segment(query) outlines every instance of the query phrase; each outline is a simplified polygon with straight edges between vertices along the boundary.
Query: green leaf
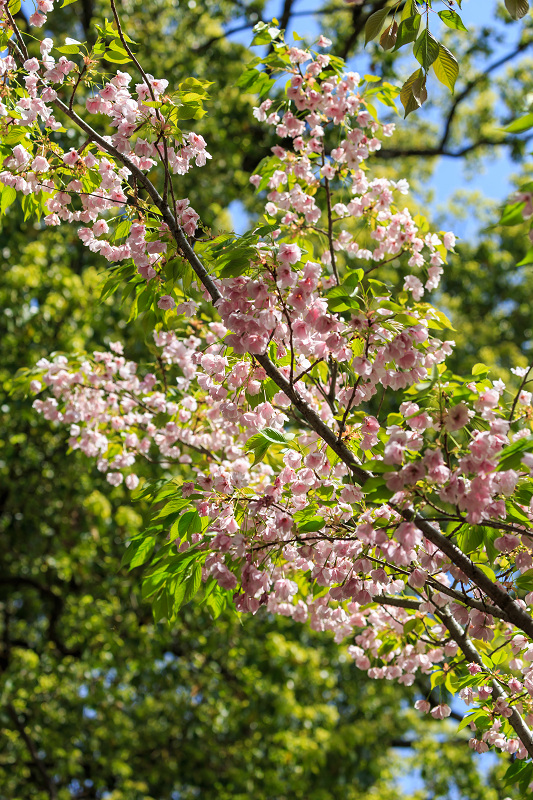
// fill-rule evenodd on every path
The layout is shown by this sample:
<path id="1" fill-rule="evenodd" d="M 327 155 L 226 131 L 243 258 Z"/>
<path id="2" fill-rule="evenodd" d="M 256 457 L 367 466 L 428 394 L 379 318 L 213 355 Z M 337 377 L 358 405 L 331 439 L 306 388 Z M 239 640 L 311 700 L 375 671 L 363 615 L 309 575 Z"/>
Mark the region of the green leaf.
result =
<path id="1" fill-rule="evenodd" d="M 315 518 L 317 507 L 316 505 L 310 505 L 304 509 L 293 514 L 294 521 L 297 526 L 311 520 Z"/>
<path id="2" fill-rule="evenodd" d="M 3 189 L 1 197 L 0 209 L 0 213 L 4 214 L 9 206 L 11 205 L 16 198 L 17 194 L 16 190 L 12 187 L 5 186 Z"/>
<path id="3" fill-rule="evenodd" d="M 496 559 L 500 555 L 500 551 L 498 551 L 494 545 L 494 541 L 500 536 L 499 531 L 489 528 L 483 528 L 484 547 L 490 564 L 493 565 Z"/>
<path id="4" fill-rule="evenodd" d="M 155 623 L 165 618 L 168 619 L 171 615 L 169 608 L 168 597 L 167 593 L 164 588 L 154 601 L 152 607 L 152 611 Z"/>
<path id="5" fill-rule="evenodd" d="M 459 73 L 459 66 L 457 60 L 449 50 L 441 44 L 438 44 L 438 52 L 437 57 L 434 61 L 433 68 L 436 76 L 441 83 L 449 88 L 453 93 L 456 80 Z"/>
<path id="6" fill-rule="evenodd" d="M 377 11 L 370 15 L 370 16 L 367 20 L 365 27 L 365 46 L 379 35 L 382 29 L 385 20 L 389 13 L 388 7 Z"/>
<path id="7" fill-rule="evenodd" d="M 252 466 L 254 466 L 262 460 L 270 447 L 274 444 L 281 445 L 287 445 L 289 442 L 288 437 L 272 428 L 266 428 L 249 438 L 245 445 L 245 451 L 254 451 L 254 460 Z"/>
<path id="8" fill-rule="evenodd" d="M 432 689 L 444 684 L 446 679 L 446 674 L 441 670 L 438 671 L 431 674 L 430 683 Z"/>
<path id="9" fill-rule="evenodd" d="M 420 26 L 421 21 L 421 17 L 418 13 L 401 21 L 398 31 L 396 40 L 395 51 L 404 45 L 416 40 Z"/>
<path id="10" fill-rule="evenodd" d="M 500 219 L 499 224 L 506 226 L 511 226 L 523 223 L 524 219 L 522 211 L 525 206 L 525 201 L 519 201 L 517 202 L 506 206 L 503 211 Z"/>
<path id="11" fill-rule="evenodd" d="M 63 8 L 67 6 L 72 4 L 78 0 L 64 0 L 64 1 L 62 4 L 61 8 Z"/>
<path id="12" fill-rule="evenodd" d="M 476 363 L 472 369 L 472 375 L 474 376 L 483 375 L 483 376 L 487 375 L 489 371 L 489 367 L 482 363 Z"/>
<path id="13" fill-rule="evenodd" d="M 120 64 L 131 62 L 131 60 L 128 56 L 124 57 L 118 57 L 114 54 L 108 51 L 105 55 L 105 59 L 110 62 Z"/>
<path id="14" fill-rule="evenodd" d="M 128 57 L 128 54 L 122 44 L 118 44 L 120 43 L 114 39 L 109 45 L 110 49 L 116 52 L 123 57 Z"/>
<path id="15" fill-rule="evenodd" d="M 504 448 L 499 454 L 499 460 L 498 471 L 519 468 L 521 461 L 522 454 L 533 448 L 533 436 L 529 436 L 521 439 Z"/>
<path id="16" fill-rule="evenodd" d="M 496 577 L 494 572 L 491 568 L 484 564 L 478 564 L 478 569 L 480 569 L 492 582 L 496 582 Z"/>
<path id="17" fill-rule="evenodd" d="M 426 72 L 439 56 L 440 45 L 427 28 L 425 28 L 416 41 L 413 50 L 413 54 Z"/>
<path id="18" fill-rule="evenodd" d="M 2 138 L 2 143 L 8 145 L 15 145 L 26 139 L 27 128 L 18 127 L 16 128 L 11 128 L 7 134 Z M 9 113 L 13 116 L 13 112 Z"/>
<path id="19" fill-rule="evenodd" d="M 400 98 L 405 111 L 404 118 L 417 109 L 427 100 L 426 78 L 421 68 L 419 69 L 412 74 L 403 85 L 400 92 Z"/>
<path id="20" fill-rule="evenodd" d="M 393 493 L 387 487 L 384 479 L 380 477 L 375 477 L 367 480 L 364 485 L 365 499 L 366 503 L 375 503 L 379 504 L 388 500 L 392 497 Z"/>
<path id="21" fill-rule="evenodd" d="M 406 635 L 413 631 L 416 626 L 418 621 L 416 618 L 412 617 L 405 623 L 403 627 L 403 631 L 404 635 Z"/>
<path id="22" fill-rule="evenodd" d="M 121 567 L 128 565 L 130 570 L 145 563 L 154 549 L 156 537 L 152 536 L 146 537 L 143 536 L 130 542 L 121 560 Z"/>
<path id="23" fill-rule="evenodd" d="M 63 54 L 78 54 L 80 51 L 80 47 L 74 44 L 70 44 L 55 48 L 58 51 Z"/>
<path id="24" fill-rule="evenodd" d="M 461 18 L 458 13 L 452 10 L 447 9 L 439 12 L 438 11 L 438 15 L 445 25 L 452 29 L 461 30 L 467 32 L 468 29 L 465 26 Z"/>
<path id="25" fill-rule="evenodd" d="M 512 19 L 516 20 L 520 19 L 526 15 L 529 9 L 529 4 L 528 0 L 505 0 L 505 5 Z"/>
<path id="26" fill-rule="evenodd" d="M 517 266 L 523 266 L 531 264 L 533 264 L 533 248 L 530 248 L 526 254 L 526 255 L 521 261 L 517 263 Z"/>
<path id="27" fill-rule="evenodd" d="M 262 436 L 271 442 L 279 444 L 288 444 L 289 438 L 285 434 L 274 429 L 269 427 L 267 427 L 260 432 Z"/>
<path id="28" fill-rule="evenodd" d="M 187 512 L 180 517 L 178 524 L 178 532 L 181 537 L 184 538 L 196 533 L 201 533 L 202 529 L 201 520 L 197 510 L 193 510 Z"/>
<path id="29" fill-rule="evenodd" d="M 458 547 L 467 555 L 477 549 L 482 544 L 484 537 L 484 530 L 481 526 L 467 525 L 463 525 L 456 535 L 456 542 Z"/>
<path id="30" fill-rule="evenodd" d="M 460 731 L 467 727 L 472 721 L 475 721 L 477 715 L 476 712 L 464 716 L 462 720 L 457 727 L 457 731 Z"/>
<path id="31" fill-rule="evenodd" d="M 316 516 L 310 519 L 298 527 L 299 532 L 312 532 L 322 530 L 325 526 L 325 521 L 323 517 Z"/>
<path id="32" fill-rule="evenodd" d="M 407 0 L 402 11 L 400 19 L 403 21 L 408 18 L 418 13 L 414 0 Z"/>
<path id="33" fill-rule="evenodd" d="M 522 796 L 526 797 L 526 791 L 533 776 L 533 765 L 530 761 L 516 760 L 509 767 L 503 777 L 504 779 L 504 785 L 518 784 L 522 792 Z"/>
<path id="34" fill-rule="evenodd" d="M 502 649 L 492 654 L 491 658 L 492 662 L 496 667 L 508 661 L 509 657 L 508 652 L 504 649 Z"/>
<path id="35" fill-rule="evenodd" d="M 533 127 L 533 113 L 530 113 L 513 121 L 509 125 L 504 128 L 504 131 L 511 133 L 521 133 Z"/>
<path id="36" fill-rule="evenodd" d="M 191 576 L 188 579 L 185 585 L 185 590 L 181 605 L 188 603 L 196 594 L 201 585 L 202 573 L 202 565 L 199 563 L 194 566 Z"/>
<path id="37" fill-rule="evenodd" d="M 164 571 L 161 571 L 149 576 L 143 580 L 141 591 L 141 596 L 143 600 L 147 600 L 159 591 L 168 578 L 168 574 Z"/>
<path id="38" fill-rule="evenodd" d="M 254 445 L 253 449 L 254 455 L 254 459 L 252 465 L 253 466 L 262 461 L 268 451 L 270 444 L 267 440 L 262 439 L 261 441 Z"/>

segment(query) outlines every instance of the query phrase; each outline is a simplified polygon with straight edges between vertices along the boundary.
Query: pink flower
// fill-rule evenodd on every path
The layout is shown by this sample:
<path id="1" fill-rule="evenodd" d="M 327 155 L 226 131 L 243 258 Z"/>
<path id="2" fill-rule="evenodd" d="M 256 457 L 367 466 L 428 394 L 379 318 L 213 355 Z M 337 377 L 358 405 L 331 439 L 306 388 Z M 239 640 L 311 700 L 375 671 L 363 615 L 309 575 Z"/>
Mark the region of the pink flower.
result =
<path id="1" fill-rule="evenodd" d="M 281 244 L 278 251 L 277 260 L 283 264 L 295 264 L 301 259 L 301 250 L 297 244 Z"/>
<path id="2" fill-rule="evenodd" d="M 32 170 L 36 172 L 45 172 L 49 170 L 49 164 L 45 157 L 41 156 L 36 156 L 33 161 L 31 165 Z"/>
<path id="3" fill-rule="evenodd" d="M 444 416 L 444 426 L 446 430 L 451 431 L 458 430 L 466 425 L 473 414 L 464 403 L 460 403 L 447 411 Z"/>
<path id="4" fill-rule="evenodd" d="M 39 62 L 36 58 L 33 58 L 26 60 L 23 65 L 24 69 L 29 72 L 34 72 L 38 71 L 39 67 Z"/>
<path id="5" fill-rule="evenodd" d="M 40 44 L 40 52 L 43 57 L 47 56 L 53 48 L 53 40 L 48 37 L 42 40 Z"/>
<path id="6" fill-rule="evenodd" d="M 428 713 L 430 710 L 430 703 L 426 700 L 417 700 L 414 705 L 415 709 L 423 713 Z"/>
<path id="7" fill-rule="evenodd" d="M 415 276 L 411 275 L 407 275 L 404 281 L 403 289 L 404 289 L 412 292 L 413 298 L 416 301 L 420 300 L 424 293 L 424 288 L 420 280 Z"/>
<path id="8" fill-rule="evenodd" d="M 72 166 L 78 161 L 80 157 L 76 149 L 72 149 L 62 157 L 65 164 Z"/>
<path id="9" fill-rule="evenodd" d="M 123 482 L 124 478 L 121 472 L 110 472 L 106 475 L 106 479 L 112 486 L 117 487 Z"/>
<path id="10" fill-rule="evenodd" d="M 29 24 L 36 27 L 40 27 L 46 22 L 47 18 L 45 14 L 41 14 L 38 12 L 34 12 L 29 18 Z"/>
<path id="11" fill-rule="evenodd" d="M 174 308 L 176 304 L 173 298 L 169 295 L 164 295 L 158 300 L 157 305 L 160 309 L 165 310 L 170 310 Z"/>
<path id="12" fill-rule="evenodd" d="M 451 715 L 451 709 L 449 705 L 445 704 L 440 704 L 430 710 L 431 716 L 436 719 L 443 719 Z"/>
<path id="13" fill-rule="evenodd" d="M 520 539 L 512 534 L 506 533 L 502 536 L 497 538 L 494 542 L 494 546 L 498 551 L 503 552 L 510 552 L 520 545 Z"/>
<path id="14" fill-rule="evenodd" d="M 139 485 L 139 478 L 135 473 L 134 475 L 133 473 L 126 476 L 125 482 L 128 489 L 133 490 Z"/>
<path id="15" fill-rule="evenodd" d="M 483 411 L 494 408 L 497 404 L 499 400 L 499 393 L 494 389 L 490 389 L 481 393 L 478 398 L 474 404 L 477 411 Z"/>
<path id="16" fill-rule="evenodd" d="M 122 72 L 117 70 L 117 73 L 111 80 L 112 83 L 119 88 L 123 88 L 129 85 L 133 77 L 127 73 Z"/>
<path id="17" fill-rule="evenodd" d="M 13 156 L 15 160 L 17 167 L 21 167 L 29 161 L 30 155 L 22 145 L 19 144 L 14 147 L 13 152 Z"/>
<path id="18" fill-rule="evenodd" d="M 330 164 L 326 164 L 320 169 L 320 174 L 325 178 L 332 181 L 335 177 L 336 172 L 334 167 Z"/>
<path id="19" fill-rule="evenodd" d="M 451 250 L 455 247 L 456 239 L 455 235 L 451 232 L 444 233 L 443 240 L 444 246 L 447 250 Z"/>
<path id="20" fill-rule="evenodd" d="M 418 589 L 423 588 L 427 581 L 428 575 L 427 571 L 419 568 L 417 568 L 408 576 L 408 584 L 414 588 Z"/>
<path id="21" fill-rule="evenodd" d="M 99 236 L 109 232 L 109 227 L 105 220 L 99 218 L 94 224 L 92 229 L 94 236 Z"/>

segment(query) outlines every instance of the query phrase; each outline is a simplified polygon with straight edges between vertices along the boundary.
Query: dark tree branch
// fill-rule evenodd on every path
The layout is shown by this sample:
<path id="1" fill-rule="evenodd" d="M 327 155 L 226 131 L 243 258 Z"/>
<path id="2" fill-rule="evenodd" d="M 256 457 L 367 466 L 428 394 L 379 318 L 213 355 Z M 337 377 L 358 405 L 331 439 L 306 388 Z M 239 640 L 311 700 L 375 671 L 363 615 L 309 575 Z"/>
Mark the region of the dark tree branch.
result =
<path id="1" fill-rule="evenodd" d="M 387 4 L 388 0 L 376 0 L 369 9 L 367 2 L 362 6 L 354 6 L 352 12 L 352 29 L 350 34 L 344 44 L 344 46 L 340 54 L 343 59 L 347 58 L 354 47 L 365 28 L 366 23 L 368 19 L 372 14 L 381 9 Z"/>
<path id="2" fill-rule="evenodd" d="M 450 106 L 438 144 L 431 147 L 393 148 L 382 149 L 376 152 L 377 158 L 388 159 L 409 156 L 423 157 L 442 156 L 459 158 L 476 149 L 483 146 L 513 145 L 517 142 L 516 137 L 508 137 L 502 140 L 498 140 L 486 138 L 480 139 L 457 150 L 453 150 L 447 147 L 452 131 L 452 127 L 458 110 L 463 101 L 467 99 L 475 88 L 493 72 L 525 51 L 533 45 L 533 39 L 519 44 L 516 48 L 488 66 L 485 70 L 477 75 L 465 84 L 464 88 L 454 98 Z"/>
<path id="3" fill-rule="evenodd" d="M 0 575 L 0 585 L 11 585 L 18 589 L 25 587 L 31 588 L 39 592 L 50 603 L 50 611 L 48 617 L 48 626 L 47 635 L 49 639 L 63 656 L 69 656 L 80 657 L 82 653 L 82 647 L 71 647 L 66 646 L 59 636 L 57 629 L 58 624 L 63 610 L 64 602 L 63 598 L 49 587 L 30 577 L 24 576 Z M 27 646 L 18 641 L 18 646 Z"/>
<path id="4" fill-rule="evenodd" d="M 283 10 L 282 11 L 279 22 L 279 26 L 281 30 L 286 30 L 291 18 L 292 14 L 292 7 L 295 0 L 284 0 Z"/>
<path id="5" fill-rule="evenodd" d="M 457 150 L 449 150 L 445 148 L 441 142 L 433 147 L 421 148 L 388 148 L 382 151 L 377 151 L 374 155 L 378 158 L 385 160 L 410 156 L 419 158 L 426 157 L 434 157 L 441 156 L 455 158 L 461 158 L 470 153 L 484 146 L 511 146 L 515 145 L 517 141 L 516 137 L 508 137 L 503 139 L 493 139 L 485 138 L 477 140 Z M 521 141 L 528 142 L 533 138 L 533 136 L 522 138 Z"/>

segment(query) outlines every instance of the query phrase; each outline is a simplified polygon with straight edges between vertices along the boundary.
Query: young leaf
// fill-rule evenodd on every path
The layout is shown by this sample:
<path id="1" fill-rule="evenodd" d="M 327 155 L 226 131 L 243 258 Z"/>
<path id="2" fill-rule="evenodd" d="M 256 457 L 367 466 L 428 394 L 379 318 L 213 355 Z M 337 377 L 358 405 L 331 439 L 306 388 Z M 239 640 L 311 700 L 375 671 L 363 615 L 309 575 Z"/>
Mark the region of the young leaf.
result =
<path id="1" fill-rule="evenodd" d="M 415 57 L 419 62 L 426 72 L 430 67 L 434 63 L 439 56 L 439 51 L 440 45 L 427 28 L 425 28 L 416 41 L 413 49 L 413 53 Z"/>
<path id="2" fill-rule="evenodd" d="M 403 21 L 408 18 L 418 13 L 414 0 L 407 0 L 402 11 L 400 19 Z"/>
<path id="3" fill-rule="evenodd" d="M 322 530 L 325 526 L 325 521 L 323 517 L 316 516 L 310 519 L 300 526 L 299 526 L 298 530 L 301 532 L 312 532 Z"/>
<path id="4" fill-rule="evenodd" d="M 415 14 L 402 20 L 398 29 L 395 48 L 393 49 L 396 51 L 402 46 L 416 40 L 420 26 L 421 20 L 421 15 Z"/>
<path id="5" fill-rule="evenodd" d="M 0 213 L 4 214 L 9 206 L 11 205 L 16 198 L 16 190 L 12 187 L 6 187 L 2 187 L 0 207 Z"/>
<path id="6" fill-rule="evenodd" d="M 438 15 L 445 25 L 452 29 L 461 30 L 466 32 L 468 30 L 465 26 L 460 16 L 456 12 L 452 10 L 447 9 L 442 11 L 438 12 Z"/>
<path id="7" fill-rule="evenodd" d="M 512 19 L 516 20 L 520 19 L 526 15 L 529 9 L 529 4 L 528 0 L 505 0 L 505 5 Z"/>
<path id="8" fill-rule="evenodd" d="M 517 266 L 523 266 L 531 264 L 533 264 L 533 248 L 530 248 L 526 254 L 526 255 L 521 261 L 517 263 Z"/>
<path id="9" fill-rule="evenodd" d="M 202 573 L 202 567 L 200 563 L 197 563 L 194 567 L 191 575 L 185 585 L 185 591 L 180 605 L 186 604 L 194 597 L 201 585 Z"/>
<path id="10" fill-rule="evenodd" d="M 382 29 L 385 20 L 389 13 L 388 7 L 377 11 L 370 15 L 365 26 L 365 46 L 379 35 Z"/>
<path id="11" fill-rule="evenodd" d="M 427 100 L 426 78 L 421 68 L 419 69 L 412 74 L 403 85 L 400 92 L 400 98 L 405 111 L 404 118 L 413 111 L 417 110 Z"/>
<path id="12" fill-rule="evenodd" d="M 433 64 L 433 69 L 438 80 L 450 89 L 453 93 L 456 80 L 459 73 L 459 66 L 457 61 L 451 52 L 441 44 L 438 44 L 438 54 L 436 59 Z"/>
<path id="13" fill-rule="evenodd" d="M 511 133 L 521 133 L 533 127 L 533 113 L 529 113 L 524 116 L 512 121 L 509 125 L 504 128 L 505 131 Z"/>
<path id="14" fill-rule="evenodd" d="M 396 42 L 397 35 L 398 31 L 398 25 L 395 20 L 383 33 L 380 38 L 380 44 L 384 50 L 389 50 L 393 48 Z"/>
<path id="15" fill-rule="evenodd" d="M 188 537 L 193 534 L 197 533 L 201 533 L 202 527 L 200 517 L 197 510 L 193 510 L 187 512 L 180 517 L 178 525 L 178 532 L 181 537 Z"/>
<path id="16" fill-rule="evenodd" d="M 459 548 L 466 554 L 468 554 L 476 550 L 483 541 L 484 535 L 484 527 L 469 525 L 465 525 L 458 531 L 456 542 Z"/>
<path id="17" fill-rule="evenodd" d="M 518 202 L 508 205 L 504 208 L 499 224 L 506 226 L 511 226 L 521 224 L 524 220 L 522 212 L 525 206 L 525 201 L 518 201 Z"/>

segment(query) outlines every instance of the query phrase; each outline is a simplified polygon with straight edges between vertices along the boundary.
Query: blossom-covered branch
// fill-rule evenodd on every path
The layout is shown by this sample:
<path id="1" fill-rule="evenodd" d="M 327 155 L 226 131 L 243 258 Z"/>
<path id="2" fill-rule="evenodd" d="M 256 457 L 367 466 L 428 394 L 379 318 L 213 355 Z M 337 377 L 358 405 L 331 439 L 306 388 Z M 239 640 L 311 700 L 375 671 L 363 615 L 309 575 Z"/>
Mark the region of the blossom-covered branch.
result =
<path id="1" fill-rule="evenodd" d="M 43 38 L 35 56 L 5 8 L 5 42 L 12 50 L 0 60 L 2 78 L 3 208 L 21 194 L 27 213 L 44 214 L 45 225 L 78 224 L 80 241 L 111 264 L 103 295 L 119 290 L 132 299 L 132 316 L 142 312 L 155 341 L 154 371 L 142 374 L 116 341 L 106 352 L 40 361 L 30 377 L 37 410 L 49 420 L 70 426 L 70 446 L 93 458 L 112 486 L 122 483 L 153 500 L 152 522 L 128 546 L 124 560 L 133 567 L 149 563 L 142 587 L 158 618 L 174 619 L 181 605 L 197 595 L 217 615 L 226 602 L 253 614 L 261 607 L 355 642 L 349 649 L 357 666 L 372 676 L 413 684 L 419 672 L 478 706 L 468 720 L 477 734 L 471 745 L 481 752 L 492 745 L 523 759 L 533 755 L 533 641 L 532 454 L 530 373 L 523 372 L 518 392 L 490 379 L 482 365 L 464 379 L 445 366 L 454 343 L 437 337 L 451 325 L 444 314 L 422 299 L 437 286 L 456 237 L 450 232 L 435 232 L 412 208 L 407 181 L 372 177 L 368 163 L 395 125 L 380 122 L 374 104 L 393 107 L 397 89 L 346 70 L 342 61 L 324 52 L 331 43 L 321 36 L 312 50 L 287 45 L 278 27 L 259 25 L 255 43 L 269 45 L 268 55 L 250 65 L 238 83 L 243 92 L 262 94 L 254 115 L 280 139 L 249 180 L 265 200 L 264 220 L 242 237 L 226 234 L 194 240 L 200 217 L 179 194 L 179 176 L 207 162 L 207 144 L 199 134 L 182 130 L 182 121 L 201 116 L 208 87 L 187 77 L 175 88 L 143 71 L 113 6 L 115 24 L 106 23 L 92 48 L 70 40 L 61 48 L 80 62 L 53 57 L 54 42 Z M 145 457 L 161 463 L 166 483 L 141 486 L 135 465 Z M 130 73 L 103 74 L 102 58 L 137 65 L 141 81 L 133 87 Z M 440 719 L 450 714 L 450 706 L 419 700 L 416 707 Z M 66 148 L 63 126 L 56 113 L 80 140 L 78 148 Z M 289 78 L 284 93 L 276 89 L 279 76 Z"/>

